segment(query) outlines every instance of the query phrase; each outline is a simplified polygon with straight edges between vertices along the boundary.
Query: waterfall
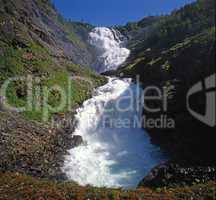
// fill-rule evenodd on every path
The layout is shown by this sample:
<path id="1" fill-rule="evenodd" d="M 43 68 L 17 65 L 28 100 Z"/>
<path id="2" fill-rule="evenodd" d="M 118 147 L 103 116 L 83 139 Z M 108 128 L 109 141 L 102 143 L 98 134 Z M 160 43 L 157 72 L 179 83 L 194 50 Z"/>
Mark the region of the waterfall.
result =
<path id="1" fill-rule="evenodd" d="M 125 43 L 124 37 L 121 34 L 121 33 L 114 29 L 104 28 L 106 27 L 101 27 L 99 28 L 95 28 L 90 32 L 89 37 L 89 43 L 96 48 L 97 55 L 98 58 L 96 63 L 95 64 L 95 69 L 100 73 L 111 70 L 115 70 L 123 63 L 124 63 L 130 54 L 130 50 L 129 50 L 124 47 Z"/>
<path id="2" fill-rule="evenodd" d="M 69 150 L 65 160 L 63 170 L 69 179 L 74 181 L 84 186 L 89 185 L 100 187 L 109 187 L 116 188 L 120 187 L 127 188 L 134 188 L 150 170 L 164 159 L 159 148 L 151 144 L 149 136 L 142 128 L 140 124 L 133 123 L 136 121 L 140 122 L 142 114 L 141 97 L 142 89 L 139 85 L 134 83 L 129 79 L 109 78 L 108 83 L 98 88 L 95 92 L 92 98 L 84 102 L 82 107 L 78 109 L 75 117 L 78 124 L 73 134 L 81 136 L 84 141 L 83 145 Z M 100 53 L 98 60 L 101 65 L 100 72 L 115 69 L 129 56 L 129 51 L 121 46 L 122 42 L 121 35 L 113 30 L 106 28 L 96 28 L 90 33 L 91 43 L 97 48 Z"/>

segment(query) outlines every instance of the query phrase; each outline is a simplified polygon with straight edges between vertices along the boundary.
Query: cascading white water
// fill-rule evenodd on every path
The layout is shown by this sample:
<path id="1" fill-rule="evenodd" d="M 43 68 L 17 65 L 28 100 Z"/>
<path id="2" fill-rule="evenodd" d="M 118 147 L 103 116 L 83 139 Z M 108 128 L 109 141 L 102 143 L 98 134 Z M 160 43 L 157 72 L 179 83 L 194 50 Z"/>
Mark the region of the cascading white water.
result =
<path id="1" fill-rule="evenodd" d="M 96 67 L 95 65 L 96 70 L 100 73 L 111 70 L 116 70 L 122 63 L 126 61 L 126 60 L 130 54 L 130 50 L 124 48 L 124 40 L 122 40 L 123 36 L 122 37 L 121 33 L 114 29 L 111 29 L 103 27 L 97 27 L 99 28 L 95 28 L 90 32 L 89 36 L 89 40 L 90 44 L 96 48 L 98 56 L 97 63 L 95 63 Z"/>
<path id="2" fill-rule="evenodd" d="M 139 125 L 141 117 L 142 107 L 140 107 L 140 95 L 142 91 L 138 84 L 133 83 L 128 79 L 109 78 L 108 83 L 96 90 L 92 98 L 84 102 L 83 106 L 77 110 L 76 119 L 78 123 L 74 135 L 82 136 L 85 142 L 81 146 L 71 149 L 65 159 L 63 170 L 69 179 L 75 181 L 81 185 L 91 185 L 101 187 L 113 187 L 134 188 L 139 182 L 151 169 L 162 161 L 163 157 L 157 147 L 151 144 L 149 137 L 143 129 Z M 122 53 L 117 51 L 122 51 L 118 37 L 114 37 L 114 32 L 106 28 L 96 28 L 90 34 L 91 38 L 97 38 L 91 42 L 95 41 L 95 46 L 103 50 L 104 65 L 102 66 L 101 71 L 104 71 L 116 68 L 120 64 L 126 59 L 126 56 L 121 57 Z M 123 48 L 123 52 L 130 52 L 125 50 Z M 115 61 L 119 64 L 114 65 Z"/>

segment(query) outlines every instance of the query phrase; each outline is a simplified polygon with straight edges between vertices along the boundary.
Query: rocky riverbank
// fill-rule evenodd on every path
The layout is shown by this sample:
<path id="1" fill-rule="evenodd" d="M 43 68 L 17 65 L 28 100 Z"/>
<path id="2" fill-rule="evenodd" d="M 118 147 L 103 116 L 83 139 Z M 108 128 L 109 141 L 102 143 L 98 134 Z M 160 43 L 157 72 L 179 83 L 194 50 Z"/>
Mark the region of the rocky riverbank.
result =
<path id="1" fill-rule="evenodd" d="M 138 187 L 142 187 L 142 186 L 154 188 L 163 187 L 171 187 L 186 186 L 191 186 L 197 184 L 204 184 L 212 180 L 216 180 L 215 173 L 216 175 L 216 167 L 214 166 L 189 166 L 187 167 L 181 164 L 171 163 L 173 162 L 169 162 L 160 165 L 153 169 L 140 183 Z"/>
<path id="2" fill-rule="evenodd" d="M 1 158 L 0 163 L 0 171 L 4 172 L 8 171 L 13 172 L 17 172 L 30 175 L 36 177 L 46 178 L 58 180 L 64 180 L 64 176 L 60 169 L 63 163 L 64 159 L 64 155 L 67 154 L 67 150 L 78 145 L 81 141 L 80 142 L 80 138 L 72 137 L 74 126 L 71 126 L 72 123 L 67 122 L 73 122 L 74 113 L 69 113 L 60 119 L 58 116 L 58 121 L 53 122 L 55 126 L 48 125 L 44 125 L 36 122 L 31 122 L 26 120 L 21 116 L 19 114 L 6 112 L 0 112 L 0 154 Z M 58 123 L 62 125 L 58 127 L 56 125 Z"/>

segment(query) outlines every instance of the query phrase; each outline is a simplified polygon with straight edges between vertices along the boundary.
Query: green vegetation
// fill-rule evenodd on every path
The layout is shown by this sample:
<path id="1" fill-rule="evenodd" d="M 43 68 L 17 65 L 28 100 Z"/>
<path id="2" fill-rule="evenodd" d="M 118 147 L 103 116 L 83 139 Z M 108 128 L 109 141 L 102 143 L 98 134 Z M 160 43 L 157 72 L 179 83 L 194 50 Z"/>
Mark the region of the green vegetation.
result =
<path id="1" fill-rule="evenodd" d="M 215 26 L 200 33 L 190 37 L 186 37 L 183 41 L 177 43 L 169 48 L 165 50 L 160 50 L 153 48 L 150 51 L 146 50 L 141 52 L 122 69 L 119 70 L 119 74 L 120 73 L 124 72 L 125 76 L 134 77 L 134 78 L 138 75 L 140 75 L 140 81 L 147 83 L 151 83 L 163 85 L 168 81 L 173 82 L 172 80 L 180 80 L 177 82 L 184 82 L 184 86 L 187 87 L 203 76 L 206 76 L 214 72 L 214 53 L 215 49 L 214 45 L 215 41 Z"/>
<path id="2" fill-rule="evenodd" d="M 168 48 L 183 40 L 187 37 L 189 37 L 201 32 L 202 31 L 211 27 L 215 26 L 215 0 L 199 0 L 191 4 L 187 5 L 180 9 L 172 12 L 171 15 L 155 17 L 148 17 L 137 23 L 128 24 L 127 26 L 118 28 L 124 33 L 130 36 L 131 33 L 134 38 L 129 42 L 129 47 L 137 53 L 137 51 L 142 51 L 150 47 L 152 48 L 161 49 Z"/>
<path id="3" fill-rule="evenodd" d="M 116 28 L 122 33 L 126 35 L 130 34 L 132 32 L 133 34 L 138 32 L 139 30 L 148 26 L 150 26 L 162 18 L 162 16 L 149 16 L 138 22 L 131 22 L 127 24 L 125 25 L 127 26 L 118 26 L 114 27 Z"/>
<path id="4" fill-rule="evenodd" d="M 30 17 L 32 11 L 25 9 L 25 1 L 16 1 L 16 2 L 0 0 L 4 6 L 0 10 L 0 86 L 9 78 L 32 76 L 32 87 L 30 91 L 26 84 L 30 80 L 28 79 L 14 81 L 8 86 L 7 95 L 9 104 L 15 107 L 23 107 L 28 108 L 23 114 L 26 119 L 41 121 L 43 118 L 43 105 L 46 104 L 52 107 L 58 107 L 62 99 L 62 94 L 51 87 L 58 86 L 66 95 L 66 105 L 57 111 L 49 111 L 47 118 L 51 118 L 53 114 L 68 112 L 80 105 L 85 99 L 90 97 L 93 88 L 105 83 L 105 78 L 95 74 L 85 66 L 75 64 L 65 56 L 62 47 L 55 47 L 52 41 L 53 39 L 50 33 L 42 29 L 46 27 L 51 29 L 57 26 L 68 40 L 74 48 L 78 49 L 76 53 L 86 51 L 88 47 L 84 41 L 84 35 L 92 28 L 89 24 L 75 23 L 65 20 L 56 10 L 50 0 L 42 0 L 36 1 L 36 9 L 40 10 L 46 17 L 40 16 L 40 20 L 44 21 L 47 17 L 53 20 L 50 26 L 45 24 L 40 27 L 36 27 L 38 22 Z M 32 106 L 27 105 L 28 93 L 32 93 Z M 54 48 L 55 56 L 59 56 L 59 58 L 54 57 L 52 52 Z M 79 75 L 82 79 L 73 79 Z M 48 93 L 48 97 L 44 98 L 44 93 Z M 62 56 L 64 59 L 60 60 Z"/>
<path id="5" fill-rule="evenodd" d="M 85 42 L 88 37 L 87 33 L 93 28 L 93 26 L 85 23 L 73 22 L 69 20 L 68 21 L 61 18 L 60 21 L 63 25 L 65 31 L 69 39 L 79 47 L 83 49 L 85 49 L 89 48 L 89 45 Z"/>
<path id="6" fill-rule="evenodd" d="M 199 0 L 189 5 L 187 5 L 168 16 L 163 16 L 151 25 L 147 25 L 145 30 L 139 27 L 136 31 L 135 36 L 128 42 L 132 52 L 130 57 L 123 67 L 119 69 L 118 74 L 124 73 L 125 76 L 135 78 L 139 74 L 141 83 L 146 87 L 154 85 L 162 89 L 166 92 L 168 101 L 168 112 L 148 113 L 145 109 L 145 118 L 158 119 L 162 113 L 175 120 L 175 129 L 171 130 L 165 129 L 149 129 L 148 131 L 154 141 L 174 160 L 180 163 L 185 163 L 185 165 L 198 166 L 215 165 L 215 158 L 211 156 L 215 138 L 215 128 L 211 128 L 201 123 L 189 113 L 186 104 L 187 94 L 189 90 L 193 85 L 211 75 L 215 72 L 215 0 Z M 190 103 L 197 112 L 204 114 L 205 103 L 205 97 L 198 93 L 190 98 Z M 161 106 L 162 100 L 151 104 L 151 106 L 157 108 Z M 134 33 L 128 31 L 129 35 Z"/>
<path id="7" fill-rule="evenodd" d="M 24 116 L 28 119 L 41 121 L 43 112 L 41 105 L 43 103 L 42 94 L 42 89 L 46 88 L 49 89 L 56 85 L 62 88 L 66 94 L 71 94 L 71 96 L 67 96 L 67 103 L 62 110 L 58 110 L 59 113 L 69 111 L 81 104 L 86 98 L 90 97 L 92 89 L 104 83 L 105 79 L 95 74 L 91 70 L 81 66 L 70 63 L 65 63 L 61 65 L 55 62 L 49 53 L 48 50 L 35 42 L 28 42 L 26 46 L 22 42 L 6 41 L 0 40 L 3 53 L 0 57 L 0 80 L 1 86 L 7 78 L 16 77 L 27 77 L 27 75 L 31 75 L 33 79 L 33 88 L 31 92 L 33 93 L 33 105 L 39 105 L 39 109 L 33 106 L 33 110 L 29 111 L 23 112 Z M 27 94 L 25 80 L 21 81 L 14 81 L 9 86 L 7 92 L 7 96 L 10 104 L 17 107 L 26 106 Z M 55 107 L 60 103 L 61 97 L 58 91 L 50 91 L 48 105 Z M 35 96 L 35 88 L 39 87 L 41 90 L 41 94 Z M 69 81 L 71 79 L 76 76 L 80 76 L 83 80 L 78 79 Z M 34 79 L 36 78 L 41 80 L 38 82 Z M 49 113 L 49 119 L 53 113 Z M 86 81 L 90 82 L 93 84 L 87 84 Z"/>
<path id="8" fill-rule="evenodd" d="M 170 16 L 152 17 L 146 18 L 140 22 L 133 25 L 136 29 L 130 28 L 129 24 L 125 27 L 119 27 L 127 34 L 131 34 L 135 37 L 130 41 L 129 39 L 129 45 L 132 50 L 131 58 L 120 71 L 125 73 L 125 75 L 134 77 L 137 75 L 141 75 L 141 80 L 148 82 L 151 78 L 153 82 L 168 81 L 166 80 L 175 78 L 181 80 L 191 81 L 202 75 L 208 74 L 212 71 L 213 73 L 213 57 L 212 55 L 215 49 L 215 0 L 198 0 L 198 1 L 185 6 L 179 10 L 172 12 Z M 187 72 L 192 75 L 192 71 L 197 72 L 193 74 L 194 78 L 188 78 Z M 142 31 L 142 28 L 146 28 L 152 31 Z M 147 34 L 146 32 L 150 32 L 152 34 Z"/>
<path id="9" fill-rule="evenodd" d="M 75 34 L 73 25 L 72 24 L 72 23 L 65 21 L 62 22 L 62 23 L 64 27 L 64 29 L 69 39 L 73 42 L 79 46 L 83 48 L 87 48 L 85 43 L 79 38 L 77 34 Z"/>
<path id="10" fill-rule="evenodd" d="M 14 46 L 13 45 L 13 44 L 7 46 L 3 49 L 4 53 L 0 58 L 0 67 L 1 75 L 0 80 L 1 82 L 8 78 L 9 77 L 11 77 L 19 75 L 24 75 L 29 73 L 40 76 L 49 76 L 52 72 L 53 69 L 57 68 L 49 55 L 47 50 L 40 46 L 35 43 L 31 43 L 28 47 L 24 48 L 20 48 L 18 45 Z"/>
<path id="11" fill-rule="evenodd" d="M 185 70 L 196 70 L 196 72 L 204 73 L 208 73 L 208 70 L 213 70 L 213 67 L 211 63 L 211 55 L 214 50 L 214 46 L 213 45 L 215 41 L 215 26 L 200 33 L 190 37 L 186 37 L 182 42 L 177 43 L 169 48 L 161 51 L 154 48 L 140 52 L 135 59 L 131 60 L 129 64 L 122 69 L 120 69 L 121 73 L 123 71 L 125 75 L 131 75 L 135 77 L 137 74 L 141 75 L 142 80 L 148 80 L 148 75 L 144 74 L 149 71 L 153 71 L 157 73 L 165 73 L 168 75 L 172 75 L 179 79 L 185 78 L 181 76 L 187 76 L 187 74 L 184 75 Z M 208 68 L 203 67 L 206 66 L 208 66 Z"/>

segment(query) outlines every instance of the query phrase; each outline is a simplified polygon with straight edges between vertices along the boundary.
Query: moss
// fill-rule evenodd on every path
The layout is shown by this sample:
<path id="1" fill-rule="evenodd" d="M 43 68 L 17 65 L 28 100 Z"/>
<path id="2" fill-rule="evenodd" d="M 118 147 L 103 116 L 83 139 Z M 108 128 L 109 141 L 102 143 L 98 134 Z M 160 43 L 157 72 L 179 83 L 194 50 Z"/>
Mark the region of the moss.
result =
<path id="1" fill-rule="evenodd" d="M 151 62 L 149 62 L 149 65 L 152 66 L 156 64 L 157 63 L 163 59 L 160 57 L 159 58 L 151 60 Z"/>
<path id="2" fill-rule="evenodd" d="M 162 66 L 162 70 L 163 69 L 167 71 L 169 71 L 171 67 L 170 63 L 168 62 L 170 61 L 166 61 Z"/>
<path id="3" fill-rule="evenodd" d="M 145 60 L 145 57 L 140 57 L 142 58 L 137 58 L 134 62 L 126 67 L 127 70 L 130 70 L 131 69 L 136 65 L 141 62 Z"/>

